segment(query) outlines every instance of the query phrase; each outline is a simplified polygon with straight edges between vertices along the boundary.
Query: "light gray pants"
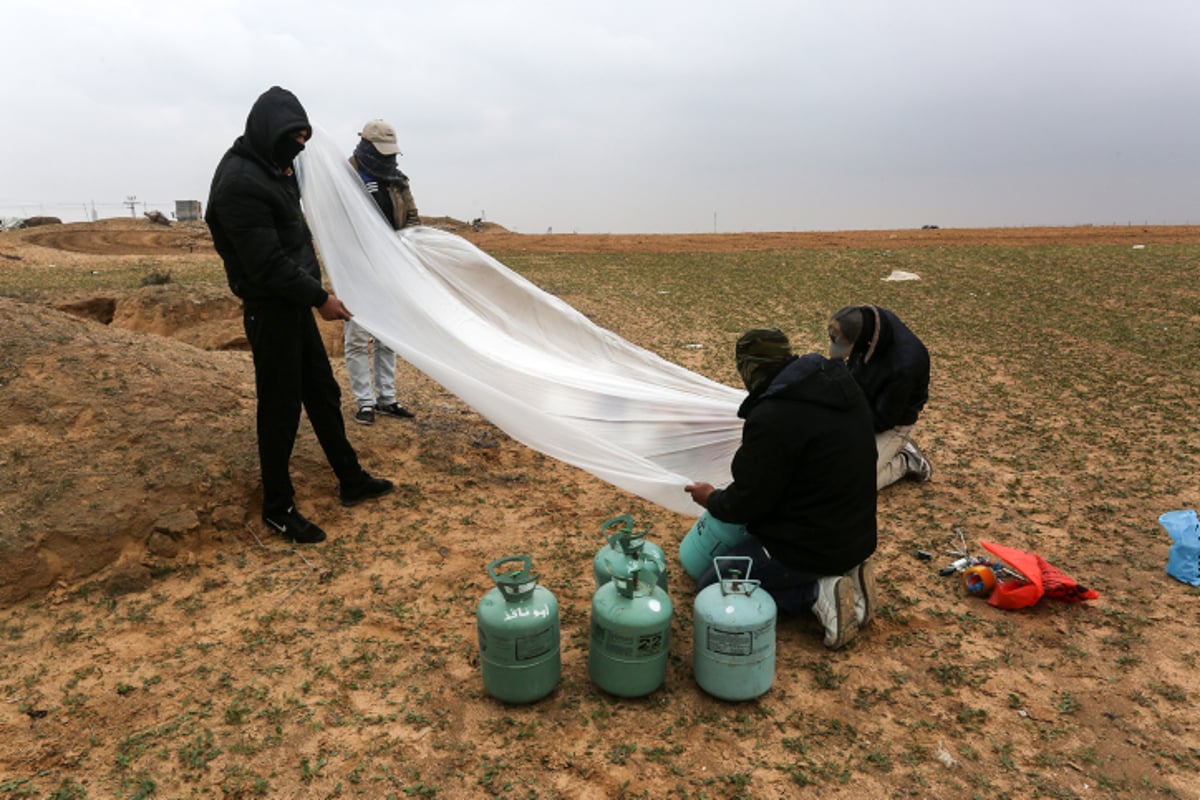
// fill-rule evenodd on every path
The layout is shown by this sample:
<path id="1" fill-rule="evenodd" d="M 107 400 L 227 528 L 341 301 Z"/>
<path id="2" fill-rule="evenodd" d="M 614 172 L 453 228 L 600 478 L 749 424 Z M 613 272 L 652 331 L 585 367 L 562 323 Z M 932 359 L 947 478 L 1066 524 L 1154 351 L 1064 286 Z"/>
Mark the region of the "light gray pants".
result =
<path id="1" fill-rule="evenodd" d="M 395 403 L 395 353 L 377 339 L 368 331 L 352 320 L 344 322 L 344 341 L 345 361 L 349 375 L 352 390 L 359 408 Z"/>
<path id="2" fill-rule="evenodd" d="M 902 451 L 911 439 L 912 424 L 896 427 L 876 434 L 877 460 L 877 491 L 882 489 L 904 478 L 909 468 L 908 461 Z"/>

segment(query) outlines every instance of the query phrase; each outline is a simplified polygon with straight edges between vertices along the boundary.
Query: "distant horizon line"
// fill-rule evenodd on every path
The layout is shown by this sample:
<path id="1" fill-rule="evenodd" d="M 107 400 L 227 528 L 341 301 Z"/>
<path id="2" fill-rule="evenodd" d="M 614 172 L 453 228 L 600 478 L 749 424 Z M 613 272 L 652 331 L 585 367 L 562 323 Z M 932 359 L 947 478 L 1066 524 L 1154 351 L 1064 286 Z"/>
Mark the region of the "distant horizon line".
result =
<path id="1" fill-rule="evenodd" d="M 528 232 L 506 227 L 489 219 L 488 223 L 512 235 L 536 237 L 635 236 L 692 236 L 696 237 L 765 234 L 826 234 L 871 232 L 956 231 L 1060 229 L 1093 228 L 1197 228 L 1200 223 L 1157 223 L 1147 222 L 1048 224 L 1035 223 L 955 226 L 928 225 L 901 227 L 886 227 L 783 229 L 764 228 L 756 229 L 705 231 L 616 231 L 594 232 L 583 231 L 555 232 L 551 229 L 539 232 Z M 136 216 L 117 215 L 90 219 L 60 220 L 62 225 L 92 224 L 115 221 L 146 221 L 145 214 Z M 426 220 L 451 222 L 470 227 L 471 222 L 446 215 L 423 215 Z M 7 219 L 30 219 L 40 217 L 58 217 L 52 214 L 41 214 L 22 217 L 0 213 L 0 221 Z M 183 222 L 203 222 L 203 218 Z M 6 226 L 0 224 L 0 230 L 7 230 Z M 172 223 L 182 222 L 173 218 Z"/>
<path id="2" fill-rule="evenodd" d="M 1188 222 L 1153 222 L 1147 221 L 1055 223 L 1034 223 L 967 225 L 950 225 L 928 224 L 904 226 L 879 226 L 804 228 L 776 228 L 689 230 L 632 231 L 628 230 L 586 231 L 573 230 L 556 232 L 551 225 L 543 230 L 525 231 L 507 226 L 493 219 L 482 219 L 483 222 L 499 226 L 511 233 L 531 236 L 612 235 L 717 235 L 749 233 L 811 233 L 869 231 L 957 230 L 1108 227 L 1194 227 L 1200 223 Z M 89 223 L 115 219 L 143 219 L 147 213 L 158 211 L 176 222 L 176 204 L 200 202 L 203 211 L 203 201 L 179 200 L 164 203 L 137 200 L 133 196 L 124 203 L 18 203 L 0 204 L 0 220 L 24 219 L 47 216 L 61 219 L 63 224 Z M 428 219 L 443 219 L 469 225 L 471 220 L 445 215 L 422 215 Z M 116 213 L 106 216 L 97 214 L 98 209 L 130 209 L 131 202 L 136 207 L 129 213 Z M 39 208 L 38 213 L 29 213 L 30 208 Z M 19 209 L 23 213 L 10 213 Z"/>

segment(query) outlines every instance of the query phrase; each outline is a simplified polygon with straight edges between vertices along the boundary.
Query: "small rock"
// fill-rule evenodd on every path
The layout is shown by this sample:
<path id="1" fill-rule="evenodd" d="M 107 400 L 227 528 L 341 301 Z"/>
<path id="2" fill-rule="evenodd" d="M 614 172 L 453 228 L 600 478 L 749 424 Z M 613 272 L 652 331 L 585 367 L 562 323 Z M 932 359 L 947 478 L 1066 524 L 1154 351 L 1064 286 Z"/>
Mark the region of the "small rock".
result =
<path id="1" fill-rule="evenodd" d="M 215 508 L 211 515 L 211 520 L 215 528 L 219 530 L 229 530 L 240 529 L 243 525 L 245 516 L 244 511 L 241 507 L 230 505 L 226 505 Z"/>
<path id="2" fill-rule="evenodd" d="M 179 553 L 179 546 L 175 539 L 168 535 L 158 531 L 154 531 L 150 536 L 147 542 L 147 548 L 150 553 L 156 556 L 164 558 L 173 558 Z"/>
<path id="3" fill-rule="evenodd" d="M 935 756 L 945 767 L 953 767 L 957 765 L 957 762 L 950 752 L 945 749 L 943 745 L 939 743 L 935 752 Z"/>
<path id="4" fill-rule="evenodd" d="M 107 592 L 113 595 L 120 595 L 138 592 L 146 590 L 151 585 L 151 574 L 149 568 L 137 562 L 126 562 L 116 565 L 104 585 Z"/>
<path id="5" fill-rule="evenodd" d="M 154 531 L 166 534 L 177 539 L 188 533 L 197 529 L 200 525 L 199 520 L 195 512 L 189 509 L 164 515 L 154 523 Z"/>

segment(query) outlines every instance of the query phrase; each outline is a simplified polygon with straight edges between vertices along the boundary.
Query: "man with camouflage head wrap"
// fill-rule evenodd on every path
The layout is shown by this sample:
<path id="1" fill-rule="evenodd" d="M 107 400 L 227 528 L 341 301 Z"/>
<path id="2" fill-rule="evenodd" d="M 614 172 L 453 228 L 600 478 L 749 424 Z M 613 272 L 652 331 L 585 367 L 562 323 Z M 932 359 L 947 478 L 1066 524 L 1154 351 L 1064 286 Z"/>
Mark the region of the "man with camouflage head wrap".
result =
<path id="1" fill-rule="evenodd" d="M 706 483 L 692 483 L 684 489 L 716 519 L 745 526 L 751 536 L 727 555 L 748 556 L 753 560 L 752 573 L 785 613 L 811 610 L 825 626 L 825 645 L 837 649 L 848 643 L 873 614 L 876 587 L 869 558 L 876 547 L 875 450 L 870 410 L 862 393 L 842 362 L 814 354 L 793 356 L 787 337 L 775 328 L 749 330 L 736 342 L 736 365 L 749 394 L 737 412 L 745 421 L 742 440 L 731 466 L 733 481 L 721 490 Z M 717 580 L 712 568 L 698 579 L 698 590 Z"/>

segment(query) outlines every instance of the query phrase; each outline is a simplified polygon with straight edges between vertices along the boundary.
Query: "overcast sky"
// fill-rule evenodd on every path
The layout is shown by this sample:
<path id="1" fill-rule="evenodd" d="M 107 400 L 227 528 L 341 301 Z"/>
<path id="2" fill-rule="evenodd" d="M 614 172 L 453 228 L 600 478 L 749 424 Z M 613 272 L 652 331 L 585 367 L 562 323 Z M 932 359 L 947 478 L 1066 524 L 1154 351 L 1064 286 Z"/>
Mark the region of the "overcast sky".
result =
<path id="1" fill-rule="evenodd" d="M 1196 0 L 690 0 L 607 0 L 484 0 L 297 2 L 214 0 L 1 0 L 0 5 L 0 216 L 55 215 L 79 221 L 94 203 L 99 217 L 130 215 L 125 199 L 137 197 L 137 210 L 173 211 L 175 200 L 206 200 L 212 170 L 237 135 L 256 96 L 277 84 L 297 94 L 318 129 L 352 150 L 364 121 L 380 116 L 397 126 L 405 170 L 424 216 L 483 217 L 524 233 L 710 232 L 1148 223 L 1200 223 L 1200 8 Z"/>

